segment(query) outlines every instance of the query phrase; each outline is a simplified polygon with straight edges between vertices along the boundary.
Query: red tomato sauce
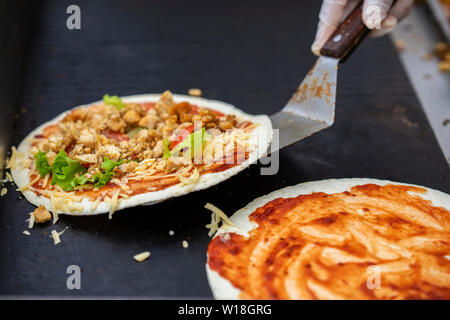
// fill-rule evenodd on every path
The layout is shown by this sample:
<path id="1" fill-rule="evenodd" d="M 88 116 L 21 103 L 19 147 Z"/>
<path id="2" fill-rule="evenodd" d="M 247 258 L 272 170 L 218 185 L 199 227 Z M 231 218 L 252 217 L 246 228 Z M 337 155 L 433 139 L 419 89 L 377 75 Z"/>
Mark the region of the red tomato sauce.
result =
<path id="1" fill-rule="evenodd" d="M 413 193 L 424 193 L 424 189 L 412 186 L 367 184 L 353 187 L 351 191 L 333 194 L 315 193 L 289 198 L 278 198 L 255 210 L 248 218 L 258 226 L 249 232 L 249 238 L 232 232 L 228 240 L 222 236 L 215 237 L 208 246 L 208 266 L 230 282 L 233 286 L 241 290 L 240 298 L 249 299 L 450 299 L 450 262 L 444 256 L 450 252 L 450 211 L 434 205 Z M 369 266 L 377 266 L 384 271 L 379 274 L 380 288 L 368 289 Z"/>

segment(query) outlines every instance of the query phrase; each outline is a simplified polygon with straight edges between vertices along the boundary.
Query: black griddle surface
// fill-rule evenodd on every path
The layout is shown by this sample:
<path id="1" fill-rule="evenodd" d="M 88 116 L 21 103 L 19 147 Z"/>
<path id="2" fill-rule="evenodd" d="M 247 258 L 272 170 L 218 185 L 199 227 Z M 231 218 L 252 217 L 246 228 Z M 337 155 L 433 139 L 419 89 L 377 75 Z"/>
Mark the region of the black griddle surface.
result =
<path id="1" fill-rule="evenodd" d="M 85 218 L 62 216 L 56 225 L 35 226 L 28 238 L 21 233 L 27 226 L 25 220 L 34 208 L 8 183 L 8 194 L 0 200 L 0 295 L 10 295 L 160 297 L 166 298 L 187 297 L 212 298 L 205 274 L 206 251 L 209 240 L 205 227 L 211 216 L 202 206 L 209 201 L 231 214 L 255 198 L 280 188 L 311 180 L 351 177 L 369 177 L 423 185 L 450 193 L 450 172 L 429 125 L 388 38 L 365 42 L 340 69 L 335 123 L 332 127 L 281 151 L 279 173 L 274 176 L 260 176 L 260 166 L 255 165 L 220 185 L 156 205 L 139 207 L 117 212 L 111 222 L 106 215 Z M 167 89 L 184 94 L 191 87 L 202 88 L 205 97 L 227 101 L 251 113 L 274 113 L 283 106 L 315 61 L 309 49 L 314 36 L 320 1 L 280 1 L 267 3 L 259 1 L 79 1 L 82 14 L 82 30 L 70 31 L 65 28 L 66 8 L 72 1 L 44 1 L 39 9 L 27 59 L 25 72 L 17 109 L 28 109 L 14 123 L 12 144 L 16 145 L 35 127 L 72 107 L 100 99 L 104 93 L 123 95 L 161 92 Z M 67 290 L 68 265 L 78 265 L 82 268 L 81 290 Z M 48 233 L 54 229 L 60 231 L 66 228 L 61 244 L 54 246 Z M 152 251 L 150 259 L 140 264 L 133 261 L 133 255 L 146 250 Z M 188 250 L 181 247 L 184 239 L 190 241 Z M 169 236 L 169 230 L 175 230 L 175 236 Z"/>

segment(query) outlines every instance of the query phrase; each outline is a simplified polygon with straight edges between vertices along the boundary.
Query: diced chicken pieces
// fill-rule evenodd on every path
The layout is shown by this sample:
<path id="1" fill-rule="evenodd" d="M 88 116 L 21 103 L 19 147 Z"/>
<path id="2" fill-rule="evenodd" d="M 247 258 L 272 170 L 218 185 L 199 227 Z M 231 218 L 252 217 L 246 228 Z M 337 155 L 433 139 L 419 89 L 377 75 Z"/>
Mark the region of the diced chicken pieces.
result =
<path id="1" fill-rule="evenodd" d="M 135 110 L 131 110 L 129 111 L 128 111 L 124 114 L 123 119 L 127 124 L 138 124 L 141 119 L 141 118 L 138 112 L 134 111 Z"/>
<path id="2" fill-rule="evenodd" d="M 70 112 L 64 119 L 66 121 L 71 121 L 84 120 L 88 112 L 87 108 L 77 108 Z"/>
<path id="3" fill-rule="evenodd" d="M 146 129 L 142 129 L 136 133 L 135 139 L 139 142 L 145 142 L 147 139 L 149 135 L 149 131 Z"/>
<path id="4" fill-rule="evenodd" d="M 156 103 L 155 108 L 158 113 L 163 114 L 167 113 L 169 108 L 176 104 L 175 103 L 173 100 L 173 97 L 171 92 L 169 91 L 165 91 L 161 96 L 158 102 Z"/>
<path id="5" fill-rule="evenodd" d="M 144 127 L 150 129 L 154 129 L 159 118 L 155 115 L 152 114 L 148 114 L 142 118 L 139 122 L 139 126 Z"/>
<path id="6" fill-rule="evenodd" d="M 181 168 L 182 167 L 187 164 L 184 158 L 185 157 L 169 157 L 167 161 L 167 164 L 166 171 L 170 172 L 174 172 Z"/>
<path id="7" fill-rule="evenodd" d="M 43 223 L 47 221 L 51 220 L 51 215 L 42 204 L 33 212 L 34 219 L 36 223 Z"/>
<path id="8" fill-rule="evenodd" d="M 138 163 L 135 161 L 132 161 L 125 163 L 121 165 L 118 167 L 119 171 L 123 172 L 124 173 L 128 173 L 133 171 L 138 167 Z"/>
<path id="9" fill-rule="evenodd" d="M 53 150 L 58 150 L 62 148 L 64 138 L 62 134 L 58 133 L 51 135 L 48 139 L 48 143 L 49 147 Z"/>
<path id="10" fill-rule="evenodd" d="M 83 129 L 80 134 L 79 142 L 86 145 L 91 145 L 95 144 L 96 140 L 95 135 L 95 130 Z"/>
<path id="11" fill-rule="evenodd" d="M 78 160 L 83 163 L 92 164 L 96 164 L 97 162 L 97 156 L 94 154 L 83 154 L 81 155 L 77 155 L 76 154 L 75 159 Z"/>
<path id="12" fill-rule="evenodd" d="M 163 154 L 164 148 L 163 141 L 161 140 L 159 141 L 158 141 L 153 149 L 153 153 L 154 157 L 158 158 L 162 156 Z"/>
<path id="13" fill-rule="evenodd" d="M 101 148 L 101 153 L 105 156 L 114 161 L 118 161 L 120 156 L 120 149 L 117 147 L 113 145 L 107 145 Z"/>
<path id="14" fill-rule="evenodd" d="M 119 117 L 112 117 L 112 118 L 108 120 L 107 124 L 109 129 L 110 129 L 113 131 L 121 131 L 125 126 L 125 122 Z"/>
<path id="15" fill-rule="evenodd" d="M 219 122 L 219 128 L 223 131 L 225 131 L 233 128 L 233 124 L 232 121 L 221 121 L 223 122 Z"/>

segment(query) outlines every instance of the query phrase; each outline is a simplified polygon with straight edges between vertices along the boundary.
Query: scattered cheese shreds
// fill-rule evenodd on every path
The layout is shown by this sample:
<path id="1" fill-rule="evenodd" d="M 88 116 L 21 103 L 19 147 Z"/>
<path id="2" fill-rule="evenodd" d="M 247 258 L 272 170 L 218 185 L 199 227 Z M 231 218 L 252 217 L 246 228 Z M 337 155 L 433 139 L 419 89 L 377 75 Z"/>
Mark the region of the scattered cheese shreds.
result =
<path id="1" fill-rule="evenodd" d="M 92 212 L 96 211 L 100 203 L 101 199 L 101 197 L 97 197 L 94 203 L 92 204 L 91 209 Z"/>
<path id="2" fill-rule="evenodd" d="M 55 245 L 59 244 L 60 242 L 61 244 L 60 235 L 56 230 L 52 230 L 51 233 L 51 237 L 53 238 L 54 244 Z"/>
<path id="3" fill-rule="evenodd" d="M 64 233 L 67 228 L 62 231 L 60 232 L 55 231 L 57 230 L 52 230 L 51 232 L 51 236 L 53 239 L 55 245 L 60 244 L 58 243 L 62 243 L 61 242 L 60 236 Z"/>
<path id="4" fill-rule="evenodd" d="M 199 97 L 203 94 L 202 93 L 201 89 L 196 88 L 192 88 L 188 90 L 188 93 L 190 96 L 194 96 Z"/>
<path id="5" fill-rule="evenodd" d="M 30 214 L 29 212 L 30 218 L 26 220 L 28 223 L 28 229 L 32 229 L 34 225 L 35 219 L 33 212 L 31 212 Z"/>
<path id="6" fill-rule="evenodd" d="M 109 200 L 110 209 L 108 217 L 110 219 L 112 219 L 112 216 L 117 209 L 119 204 L 119 200 L 118 199 L 120 191 L 116 191 L 113 195 L 110 201 Z"/>
<path id="7" fill-rule="evenodd" d="M 172 236 L 174 235 L 174 231 L 173 230 L 169 230 L 169 235 Z"/>
<path id="8" fill-rule="evenodd" d="M 134 255 L 134 259 L 138 262 L 142 262 L 147 259 L 149 258 L 151 253 L 148 251 L 147 251 Z"/>
<path id="9" fill-rule="evenodd" d="M 212 212 L 211 217 L 211 223 L 206 225 L 206 228 L 210 230 L 208 233 L 208 236 L 212 236 L 218 231 L 219 227 L 219 223 L 222 222 L 222 226 L 227 226 L 236 227 L 236 226 L 227 216 L 224 212 L 212 204 L 211 203 L 207 203 L 204 207 Z"/>
<path id="10" fill-rule="evenodd" d="M 26 230 L 22 232 L 24 233 L 22 234 L 29 236 L 32 234 L 28 231 Z"/>
<path id="11" fill-rule="evenodd" d="M 8 172 L 6 172 L 6 181 L 9 182 L 13 182 L 13 179 L 10 173 Z"/>
<path id="12" fill-rule="evenodd" d="M 198 182 L 200 178 L 200 176 L 198 170 L 195 168 L 192 174 L 188 177 L 184 177 L 184 176 L 180 174 L 176 175 L 176 176 L 179 180 L 181 182 L 181 186 L 189 185 L 190 184 L 194 184 Z"/>
<path id="13" fill-rule="evenodd" d="M 11 155 L 9 159 L 7 159 L 6 164 L 6 169 L 14 169 L 15 167 L 16 149 L 15 145 L 14 147 L 13 145 L 11 148 Z"/>
<path id="14" fill-rule="evenodd" d="M 2 188 L 0 192 L 0 196 L 3 196 L 7 194 L 8 190 L 6 188 Z"/>
<path id="15" fill-rule="evenodd" d="M 185 240 L 183 240 L 182 244 L 183 248 L 188 248 L 189 247 L 189 243 Z"/>

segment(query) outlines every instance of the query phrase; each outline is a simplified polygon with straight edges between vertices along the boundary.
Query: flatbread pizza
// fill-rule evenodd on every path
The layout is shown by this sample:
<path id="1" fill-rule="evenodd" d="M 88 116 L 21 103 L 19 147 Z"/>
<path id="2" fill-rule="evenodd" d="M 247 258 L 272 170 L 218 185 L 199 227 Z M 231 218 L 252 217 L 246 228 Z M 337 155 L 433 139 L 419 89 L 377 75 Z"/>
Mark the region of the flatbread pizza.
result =
<path id="1" fill-rule="evenodd" d="M 28 201 L 35 205 L 42 205 L 55 214 L 88 215 L 110 212 L 110 216 L 117 210 L 133 206 L 156 203 L 167 199 L 210 187 L 236 174 L 256 161 L 266 152 L 272 137 L 272 126 L 269 118 L 265 115 L 255 116 L 247 114 L 227 103 L 195 97 L 173 95 L 167 90 L 164 94 L 152 94 L 123 97 L 105 95 L 104 100 L 73 109 L 40 126 L 29 134 L 12 154 L 9 163 L 13 179 Z"/>
<path id="2" fill-rule="evenodd" d="M 279 190 L 257 199 L 233 215 L 228 223 L 218 231 L 208 247 L 206 268 L 209 283 L 216 299 L 450 299 L 450 195 L 424 187 L 371 179 L 339 179 L 304 183 Z"/>

